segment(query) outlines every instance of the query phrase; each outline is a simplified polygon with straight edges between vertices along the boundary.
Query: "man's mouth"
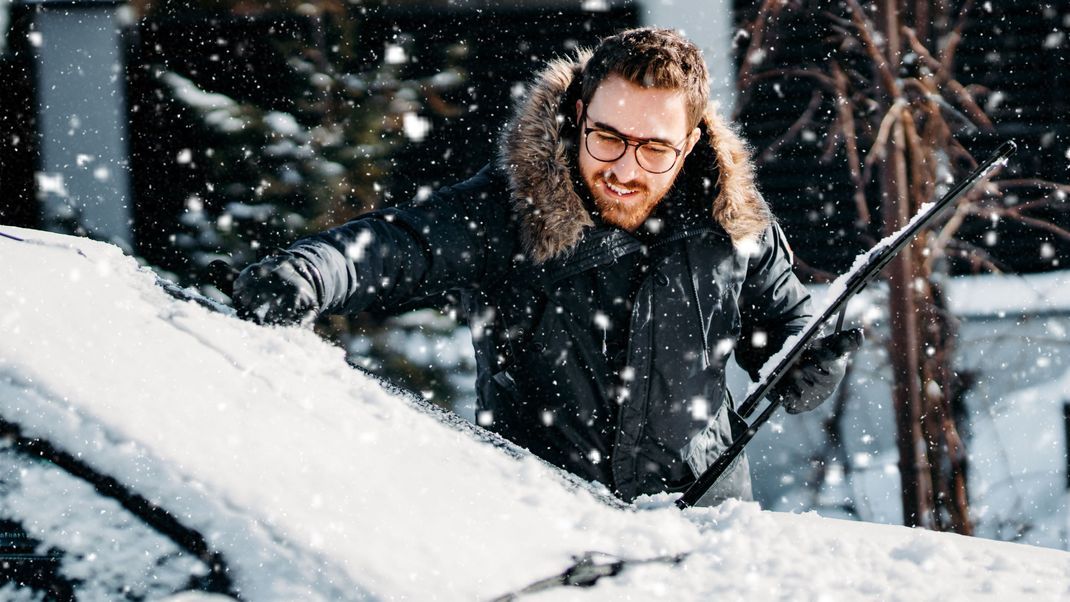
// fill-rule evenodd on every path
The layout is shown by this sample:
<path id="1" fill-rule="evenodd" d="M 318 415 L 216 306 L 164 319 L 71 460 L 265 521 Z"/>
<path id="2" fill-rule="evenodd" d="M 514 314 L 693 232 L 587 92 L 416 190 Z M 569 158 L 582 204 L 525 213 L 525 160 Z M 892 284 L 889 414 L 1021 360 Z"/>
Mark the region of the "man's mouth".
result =
<path id="1" fill-rule="evenodd" d="M 638 189 L 622 187 L 612 184 L 607 180 L 603 180 L 606 189 L 619 198 L 629 198 L 637 193 Z"/>

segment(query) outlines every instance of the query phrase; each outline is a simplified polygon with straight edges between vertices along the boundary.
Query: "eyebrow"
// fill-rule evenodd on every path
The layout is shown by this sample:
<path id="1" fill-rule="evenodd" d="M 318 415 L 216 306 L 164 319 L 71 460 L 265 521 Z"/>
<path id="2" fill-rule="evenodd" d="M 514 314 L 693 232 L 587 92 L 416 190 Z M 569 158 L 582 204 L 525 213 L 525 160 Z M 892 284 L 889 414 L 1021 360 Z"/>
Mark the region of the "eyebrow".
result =
<path id="1" fill-rule="evenodd" d="M 599 121 L 595 121 L 594 124 L 597 128 L 606 130 L 622 138 L 638 142 L 654 142 L 673 147 L 674 143 L 666 139 L 654 137 L 655 138 L 640 138 L 629 136 L 614 127 Z"/>

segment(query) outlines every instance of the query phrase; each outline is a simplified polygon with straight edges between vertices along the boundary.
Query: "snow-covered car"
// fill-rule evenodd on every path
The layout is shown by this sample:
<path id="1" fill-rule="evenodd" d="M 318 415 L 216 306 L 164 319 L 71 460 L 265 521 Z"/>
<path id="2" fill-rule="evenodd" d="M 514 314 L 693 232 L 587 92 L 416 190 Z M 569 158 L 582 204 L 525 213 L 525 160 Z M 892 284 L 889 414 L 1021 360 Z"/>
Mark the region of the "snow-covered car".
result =
<path id="1" fill-rule="evenodd" d="M 509 599 L 671 600 L 864 598 L 1064 598 L 1070 594 L 1070 553 L 896 527 L 763 511 L 754 503 L 730 501 L 715 508 L 676 509 L 668 494 L 623 504 L 597 484 L 583 483 L 486 431 L 389 387 L 346 364 L 345 353 L 304 328 L 267 328 L 237 320 L 226 307 L 170 285 L 113 246 L 90 240 L 0 226 L 0 428 L 0 525 L 3 599 L 206 599 L 214 595 L 251 600 L 476 600 Z"/>

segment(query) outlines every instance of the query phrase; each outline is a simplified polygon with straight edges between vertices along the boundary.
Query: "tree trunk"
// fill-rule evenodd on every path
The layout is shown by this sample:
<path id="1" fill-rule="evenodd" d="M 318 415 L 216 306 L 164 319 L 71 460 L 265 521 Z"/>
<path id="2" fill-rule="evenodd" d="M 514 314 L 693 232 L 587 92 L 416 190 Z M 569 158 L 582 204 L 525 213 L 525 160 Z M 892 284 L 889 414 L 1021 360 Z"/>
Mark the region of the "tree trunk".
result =
<path id="1" fill-rule="evenodd" d="M 921 396 L 919 374 L 921 369 L 919 332 L 914 291 L 917 266 L 910 248 L 893 259 L 888 268 L 890 321 L 889 354 L 892 372 L 892 398 L 896 418 L 903 513 L 903 523 L 908 526 L 932 527 L 932 488 L 921 428 Z M 911 204 L 907 190 L 907 173 L 901 124 L 896 124 L 881 171 L 883 234 L 887 236 L 901 228 L 909 220 Z"/>
<path id="2" fill-rule="evenodd" d="M 785 69 L 791 76 L 800 73 L 819 82 L 825 98 L 835 99 L 837 109 L 830 126 L 830 142 L 822 161 L 831 158 L 842 139 L 854 192 L 860 227 L 869 236 L 870 208 L 879 204 L 883 237 L 900 230 L 925 202 L 935 200 L 938 184 L 944 176 L 938 165 L 957 172 L 956 161 L 964 152 L 944 114 L 941 86 L 953 91 L 964 89 L 952 75 L 954 51 L 972 2 L 954 3 L 941 0 L 846 0 L 832 4 L 847 11 L 843 16 L 823 12 L 830 7 L 826 2 L 779 3 L 774 0 L 763 0 L 747 52 L 748 58 L 773 37 L 771 12 L 787 5 L 831 17 L 831 27 L 840 32 L 837 49 L 830 51 L 828 70 L 815 68 Z M 888 265 L 890 333 L 888 349 L 892 373 L 892 400 L 895 413 L 904 524 L 971 534 L 966 476 L 967 454 L 959 436 L 954 403 L 961 404 L 964 381 L 953 371 L 955 320 L 947 313 L 942 291 L 933 275 L 941 269 L 929 255 L 931 243 L 925 234 Z M 774 74 L 745 60 L 740 76 L 744 104 L 760 78 Z M 954 95 L 977 124 L 990 122 L 968 94 Z M 823 98 L 819 92 L 793 128 L 820 120 L 813 114 Z M 870 203 L 871 183 L 880 191 L 879 203 Z M 773 145 L 783 144 L 799 132 L 790 131 Z M 830 432 L 830 448 L 836 448 L 835 433 Z M 842 50 L 843 59 L 832 57 Z M 859 149 L 869 149 L 864 158 Z"/>

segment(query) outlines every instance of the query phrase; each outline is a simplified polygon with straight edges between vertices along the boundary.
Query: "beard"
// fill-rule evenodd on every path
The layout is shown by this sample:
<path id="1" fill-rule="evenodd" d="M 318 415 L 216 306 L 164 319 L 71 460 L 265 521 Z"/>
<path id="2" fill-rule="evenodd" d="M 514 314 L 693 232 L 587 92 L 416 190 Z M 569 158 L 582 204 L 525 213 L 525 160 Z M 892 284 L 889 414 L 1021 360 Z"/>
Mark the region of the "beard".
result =
<path id="1" fill-rule="evenodd" d="M 652 190 L 645 186 L 635 183 L 625 186 L 611 178 L 608 182 L 605 172 L 596 172 L 586 184 L 603 221 L 610 225 L 615 226 L 630 232 L 635 232 L 646 220 L 665 196 L 672 184 L 662 190 Z M 607 188 L 610 183 L 617 188 L 635 191 L 622 199 Z"/>

